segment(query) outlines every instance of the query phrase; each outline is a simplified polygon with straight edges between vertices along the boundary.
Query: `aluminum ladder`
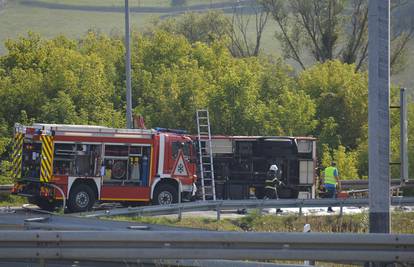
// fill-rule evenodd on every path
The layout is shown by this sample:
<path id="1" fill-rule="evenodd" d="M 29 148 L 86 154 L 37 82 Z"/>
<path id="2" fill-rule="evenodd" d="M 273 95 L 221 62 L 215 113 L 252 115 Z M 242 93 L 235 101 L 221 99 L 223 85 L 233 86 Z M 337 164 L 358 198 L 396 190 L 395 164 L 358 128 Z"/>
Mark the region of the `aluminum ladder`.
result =
<path id="1" fill-rule="evenodd" d="M 214 177 L 214 172 L 213 157 L 211 135 L 209 116 L 209 113 L 207 109 L 201 109 L 197 111 L 197 121 L 198 139 L 198 143 L 199 161 L 201 182 L 202 196 L 203 200 L 216 200 L 215 184 Z"/>

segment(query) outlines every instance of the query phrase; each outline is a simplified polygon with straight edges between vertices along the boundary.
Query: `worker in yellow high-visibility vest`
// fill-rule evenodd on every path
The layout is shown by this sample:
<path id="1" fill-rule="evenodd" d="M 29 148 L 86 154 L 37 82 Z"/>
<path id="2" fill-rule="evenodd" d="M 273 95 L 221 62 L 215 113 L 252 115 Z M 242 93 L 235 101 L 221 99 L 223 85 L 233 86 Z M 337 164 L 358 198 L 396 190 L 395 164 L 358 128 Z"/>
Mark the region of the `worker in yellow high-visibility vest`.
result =
<path id="1" fill-rule="evenodd" d="M 341 187 L 339 179 L 339 173 L 337 167 L 336 169 L 336 164 L 333 160 L 330 166 L 325 169 L 323 173 L 324 186 L 326 190 L 326 197 L 329 198 L 336 198 L 336 189 L 338 185 L 339 190 Z M 333 211 L 332 207 L 328 207 L 328 212 L 333 212 Z"/>

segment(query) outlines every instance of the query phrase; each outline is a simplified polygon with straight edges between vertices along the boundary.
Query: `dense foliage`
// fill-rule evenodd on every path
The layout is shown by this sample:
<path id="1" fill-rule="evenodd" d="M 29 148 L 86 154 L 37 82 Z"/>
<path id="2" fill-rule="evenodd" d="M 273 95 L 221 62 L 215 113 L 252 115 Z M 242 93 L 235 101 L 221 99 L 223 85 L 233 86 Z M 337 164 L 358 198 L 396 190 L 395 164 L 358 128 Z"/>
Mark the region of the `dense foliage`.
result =
<path id="1" fill-rule="evenodd" d="M 297 75 L 281 59 L 270 57 L 234 58 L 229 51 L 226 40 L 214 40 L 210 42 L 190 41 L 181 35 L 158 30 L 144 35 L 134 33 L 132 39 L 132 76 L 134 113 L 144 116 L 148 128 L 157 126 L 186 129 L 195 132 L 195 109 L 207 107 L 210 111 L 213 133 L 218 134 L 251 135 L 312 135 L 320 138 L 320 153 L 323 164 L 333 158 L 337 160 L 344 179 L 366 174 L 366 164 L 362 163 L 366 154 L 367 104 L 367 75 L 363 72 L 355 72 L 354 66 L 335 61 L 315 65 Z M 63 36 L 47 40 L 34 33 L 6 42 L 8 52 L 0 58 L 0 152 L 2 156 L 2 175 L 6 175 L 8 157 L 14 122 L 29 123 L 34 121 L 55 123 L 97 124 L 118 127 L 125 125 L 125 87 L 123 38 L 116 36 L 110 36 L 89 32 L 77 41 Z"/>

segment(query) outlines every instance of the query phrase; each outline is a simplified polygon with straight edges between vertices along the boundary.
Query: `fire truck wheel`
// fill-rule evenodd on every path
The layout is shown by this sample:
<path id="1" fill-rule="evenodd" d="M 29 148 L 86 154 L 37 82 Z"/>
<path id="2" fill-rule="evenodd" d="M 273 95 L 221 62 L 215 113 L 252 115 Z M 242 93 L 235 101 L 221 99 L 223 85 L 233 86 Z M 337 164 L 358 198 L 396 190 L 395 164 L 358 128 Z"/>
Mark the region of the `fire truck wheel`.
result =
<path id="1" fill-rule="evenodd" d="M 161 184 L 156 187 L 153 198 L 153 204 L 158 205 L 166 205 L 179 202 L 178 201 L 178 193 L 174 186 L 173 186 L 169 184 Z"/>
<path id="2" fill-rule="evenodd" d="M 72 212 L 81 212 L 91 210 L 96 200 L 95 194 L 93 190 L 87 185 L 83 184 L 79 184 L 74 187 L 71 191 L 69 196 L 68 203 L 67 205 L 69 210 Z"/>

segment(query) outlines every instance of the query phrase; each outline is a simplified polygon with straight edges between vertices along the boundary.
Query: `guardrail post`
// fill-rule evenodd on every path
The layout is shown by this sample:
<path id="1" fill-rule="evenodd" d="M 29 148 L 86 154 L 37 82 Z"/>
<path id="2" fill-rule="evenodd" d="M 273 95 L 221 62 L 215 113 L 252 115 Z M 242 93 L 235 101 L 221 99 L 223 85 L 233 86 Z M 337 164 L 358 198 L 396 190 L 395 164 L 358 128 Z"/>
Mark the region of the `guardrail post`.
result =
<path id="1" fill-rule="evenodd" d="M 400 170 L 400 175 L 401 183 L 405 183 L 408 182 L 408 138 L 407 133 L 408 129 L 407 110 L 407 98 L 406 89 L 401 87 L 400 92 L 400 163 L 401 161 Z"/>
<path id="2" fill-rule="evenodd" d="M 343 201 L 340 201 L 340 214 L 338 215 L 343 216 Z"/>
<path id="3" fill-rule="evenodd" d="M 181 206 L 179 207 L 178 208 L 178 219 L 177 217 L 178 221 L 180 221 L 182 220 L 182 210 Z"/>
<path id="4" fill-rule="evenodd" d="M 303 232 L 306 233 L 312 232 L 311 231 L 311 225 L 309 224 L 305 224 L 304 227 Z M 308 265 L 313 266 L 315 265 L 315 261 L 305 260 L 304 263 L 304 265 Z"/>
<path id="5" fill-rule="evenodd" d="M 220 204 L 217 204 L 216 208 L 217 216 L 217 221 L 220 221 L 221 217 L 221 211 Z"/>

